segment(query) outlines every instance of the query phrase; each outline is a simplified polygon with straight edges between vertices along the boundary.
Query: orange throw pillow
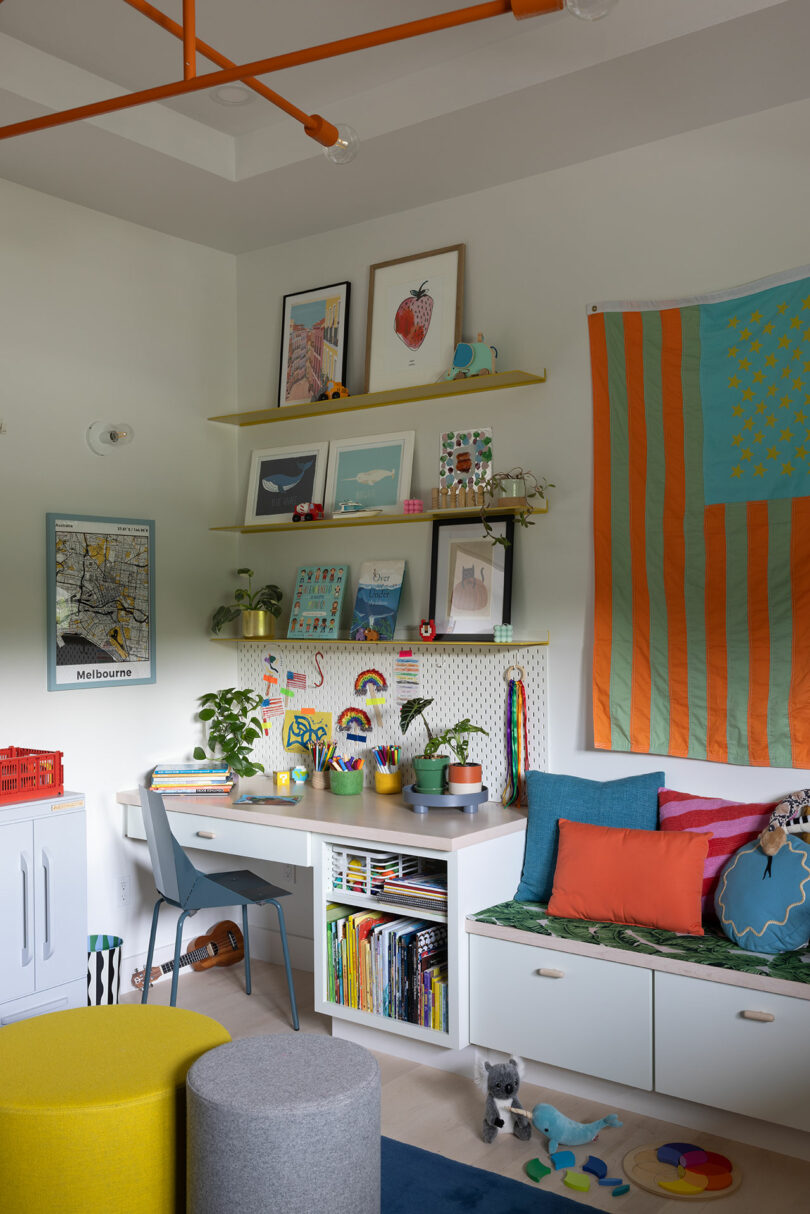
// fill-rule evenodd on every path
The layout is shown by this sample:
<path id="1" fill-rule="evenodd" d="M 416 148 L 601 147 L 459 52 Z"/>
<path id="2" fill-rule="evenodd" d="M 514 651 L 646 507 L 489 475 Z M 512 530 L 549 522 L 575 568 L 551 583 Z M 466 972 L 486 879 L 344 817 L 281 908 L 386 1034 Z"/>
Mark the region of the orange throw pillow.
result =
<path id="1" fill-rule="evenodd" d="M 697 935 L 704 935 L 701 919 L 701 901 L 704 866 L 711 834 L 707 833 L 651 831 L 594 825 L 559 819 L 558 855 L 548 912 L 559 917 L 638 925 Z"/>

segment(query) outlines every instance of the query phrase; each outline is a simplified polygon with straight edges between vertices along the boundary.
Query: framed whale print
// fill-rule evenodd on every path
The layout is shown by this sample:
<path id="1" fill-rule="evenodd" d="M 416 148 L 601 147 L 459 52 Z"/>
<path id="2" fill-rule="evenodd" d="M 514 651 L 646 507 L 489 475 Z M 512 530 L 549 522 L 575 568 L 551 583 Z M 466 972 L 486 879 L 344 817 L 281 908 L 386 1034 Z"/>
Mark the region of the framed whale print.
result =
<path id="1" fill-rule="evenodd" d="M 245 515 L 245 526 L 289 522 L 297 506 L 302 503 L 315 502 L 322 504 L 329 443 L 321 442 L 252 451 Z"/>
<path id="2" fill-rule="evenodd" d="M 401 513 L 403 499 L 409 498 L 415 431 L 402 432 L 334 440 L 330 443 L 325 508 L 327 513 L 340 515 L 353 514 Z"/>

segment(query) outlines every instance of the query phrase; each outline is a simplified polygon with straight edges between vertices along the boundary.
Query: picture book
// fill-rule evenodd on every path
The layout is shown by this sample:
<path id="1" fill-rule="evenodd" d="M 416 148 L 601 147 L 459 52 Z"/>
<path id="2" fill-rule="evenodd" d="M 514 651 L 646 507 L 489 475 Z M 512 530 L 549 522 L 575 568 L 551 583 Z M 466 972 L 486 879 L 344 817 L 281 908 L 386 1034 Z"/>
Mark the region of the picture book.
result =
<path id="1" fill-rule="evenodd" d="M 351 638 L 355 640 L 393 640 L 405 568 L 405 560 L 364 561 L 360 569 L 357 591 L 350 631 Z"/>
<path id="2" fill-rule="evenodd" d="M 348 568 L 337 566 L 309 566 L 299 568 L 296 578 L 287 636 L 291 638 L 304 637 L 338 639 L 341 610 Z"/>

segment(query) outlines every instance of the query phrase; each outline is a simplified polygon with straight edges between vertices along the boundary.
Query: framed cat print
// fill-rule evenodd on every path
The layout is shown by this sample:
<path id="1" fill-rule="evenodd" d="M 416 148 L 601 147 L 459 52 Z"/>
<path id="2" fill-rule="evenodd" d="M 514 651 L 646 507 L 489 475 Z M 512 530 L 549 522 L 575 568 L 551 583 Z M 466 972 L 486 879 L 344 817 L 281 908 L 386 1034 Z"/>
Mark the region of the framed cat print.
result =
<path id="1" fill-rule="evenodd" d="M 510 623 L 514 528 L 514 517 L 510 515 L 489 515 L 494 535 L 506 543 L 494 543 L 483 532 L 480 520 L 467 522 L 456 519 L 436 519 L 433 523 L 429 615 L 435 622 L 437 639 L 462 636 L 474 640 L 492 640 L 494 624 Z"/>

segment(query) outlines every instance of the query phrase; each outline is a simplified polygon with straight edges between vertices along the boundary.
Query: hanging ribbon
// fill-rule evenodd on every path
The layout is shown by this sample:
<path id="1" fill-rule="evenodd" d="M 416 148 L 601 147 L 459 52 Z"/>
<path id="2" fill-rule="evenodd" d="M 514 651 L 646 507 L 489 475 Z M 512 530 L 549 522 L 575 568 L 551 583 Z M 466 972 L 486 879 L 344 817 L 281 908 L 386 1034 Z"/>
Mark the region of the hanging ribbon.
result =
<path id="1" fill-rule="evenodd" d="M 507 806 L 526 803 L 525 786 L 525 778 L 528 765 L 527 708 L 525 687 L 523 681 L 523 670 L 519 667 L 509 667 L 505 675 L 508 681 L 506 735 L 508 780 L 502 796 L 502 805 Z M 519 677 L 514 677 L 511 671 L 517 671 Z"/>

